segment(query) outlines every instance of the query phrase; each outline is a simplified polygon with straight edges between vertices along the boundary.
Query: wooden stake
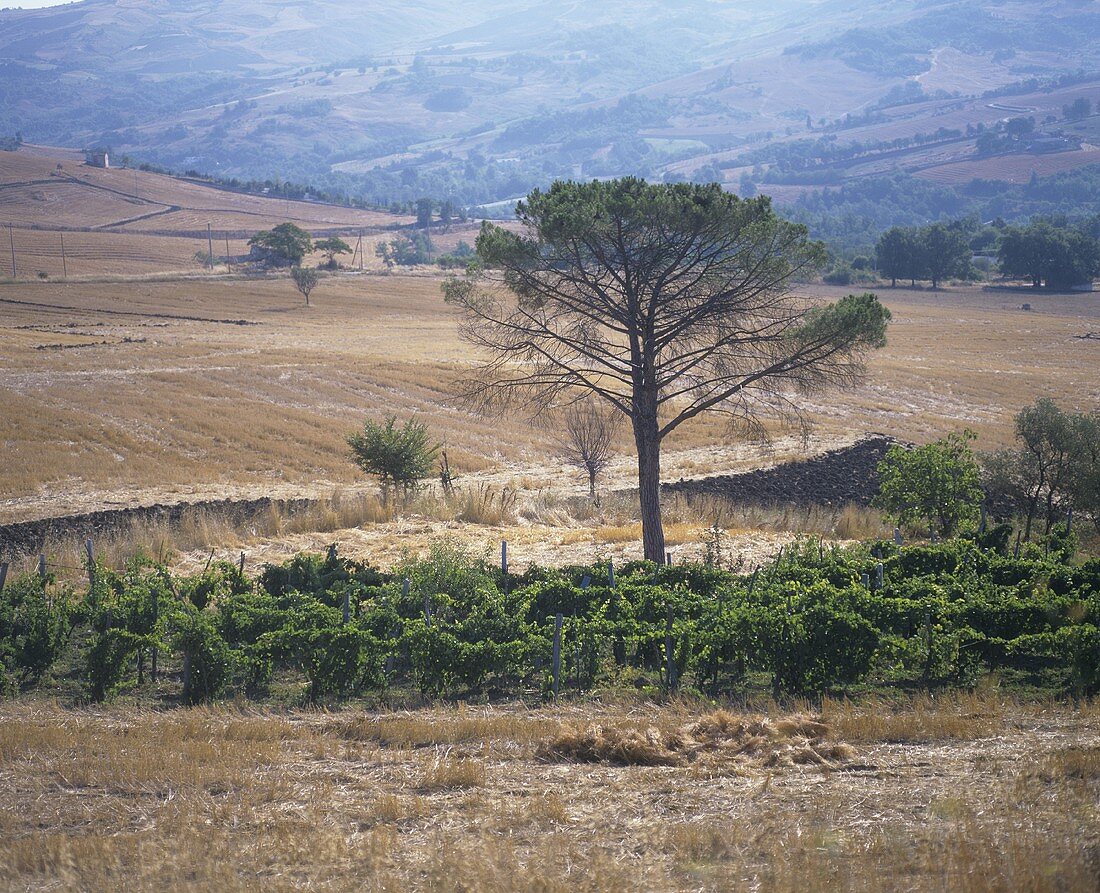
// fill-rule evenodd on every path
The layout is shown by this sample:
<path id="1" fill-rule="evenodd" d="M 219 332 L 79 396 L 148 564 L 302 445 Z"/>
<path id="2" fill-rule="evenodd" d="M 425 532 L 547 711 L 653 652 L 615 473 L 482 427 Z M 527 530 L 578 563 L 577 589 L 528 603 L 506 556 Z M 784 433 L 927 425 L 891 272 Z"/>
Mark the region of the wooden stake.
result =
<path id="1" fill-rule="evenodd" d="M 557 613 L 555 617 L 555 624 L 553 640 L 552 655 L 553 691 L 555 701 L 557 701 L 559 696 L 559 690 L 561 663 L 561 640 L 563 621 L 563 614 Z"/>
<path id="2" fill-rule="evenodd" d="M 47 576 L 47 562 L 44 554 L 40 554 L 38 564 L 38 572 L 41 579 L 45 580 Z"/>
<path id="3" fill-rule="evenodd" d="M 90 588 L 94 589 L 95 585 L 95 570 L 96 568 L 94 556 L 93 539 L 88 539 L 85 544 L 85 548 L 87 561 L 87 570 Z"/>
<path id="4" fill-rule="evenodd" d="M 8 573 L 9 567 L 9 562 L 3 562 L 0 566 L 0 594 L 3 591 Z"/>
<path id="5" fill-rule="evenodd" d="M 666 629 L 665 640 L 666 662 L 666 680 L 670 691 L 674 689 L 676 682 L 675 673 L 673 631 L 673 612 L 670 604 L 666 610 Z"/>

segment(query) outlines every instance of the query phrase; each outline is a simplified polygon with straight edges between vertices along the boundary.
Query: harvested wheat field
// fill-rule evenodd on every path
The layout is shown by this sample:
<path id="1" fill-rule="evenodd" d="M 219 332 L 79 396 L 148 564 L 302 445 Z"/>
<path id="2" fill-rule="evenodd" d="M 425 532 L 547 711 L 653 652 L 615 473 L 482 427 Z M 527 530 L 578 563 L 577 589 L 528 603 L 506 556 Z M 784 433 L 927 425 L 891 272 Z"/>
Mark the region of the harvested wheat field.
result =
<path id="1" fill-rule="evenodd" d="M 323 280 L 308 309 L 286 277 L 68 283 L 38 282 L 0 285 L 0 415 L 7 462 L 0 469 L 0 518 L 6 521 L 116 505 L 220 496 L 326 494 L 362 482 L 348 458 L 344 439 L 366 414 L 420 415 L 445 444 L 463 485 L 486 483 L 534 493 L 583 491 L 581 480 L 563 469 L 551 430 L 523 421 L 476 417 L 455 404 L 452 381 L 471 363 L 469 348 L 458 338 L 456 317 L 441 299 L 438 276 L 345 276 Z M 667 480 L 738 470 L 849 443 L 862 432 L 883 431 L 902 439 L 924 441 L 966 426 L 980 433 L 979 449 L 1003 445 L 1011 439 L 1012 413 L 1038 396 L 1053 395 L 1070 407 L 1094 405 L 1100 397 L 1100 341 L 1079 337 L 1100 328 L 1100 300 L 1092 295 L 1056 296 L 967 288 L 935 292 L 883 288 L 879 292 L 894 314 L 887 348 L 872 357 L 866 382 L 852 391 L 808 398 L 808 411 L 817 428 L 810 446 L 780 433 L 771 453 L 730 433 L 718 418 L 694 422 L 666 444 L 663 461 Z M 620 456 L 607 483 L 612 488 L 631 484 L 632 466 L 626 430 L 619 432 Z M 814 294 L 835 298 L 846 290 L 812 286 Z"/>
<path id="2" fill-rule="evenodd" d="M 1100 748 L 1095 707 L 1019 705 L 990 694 L 926 699 L 899 705 L 826 702 L 820 711 L 726 712 L 687 704 L 419 709 L 407 712 L 285 712 L 247 708 L 70 710 L 47 703 L 7 705 L 0 726 L 0 885 L 9 890 L 187 890 L 680 891 L 910 890 L 919 891 L 1088 891 L 1100 888 Z"/>

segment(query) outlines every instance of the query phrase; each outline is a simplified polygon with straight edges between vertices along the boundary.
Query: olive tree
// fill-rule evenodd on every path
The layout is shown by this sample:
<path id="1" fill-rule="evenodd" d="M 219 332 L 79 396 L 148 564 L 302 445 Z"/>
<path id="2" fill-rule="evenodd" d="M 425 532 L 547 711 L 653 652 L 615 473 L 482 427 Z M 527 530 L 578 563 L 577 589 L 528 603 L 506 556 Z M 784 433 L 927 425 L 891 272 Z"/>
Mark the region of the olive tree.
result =
<path id="1" fill-rule="evenodd" d="M 902 525 L 924 523 L 931 532 L 949 536 L 956 531 L 960 522 L 978 518 L 983 495 L 980 467 L 968 443 L 976 437 L 971 431 L 951 434 L 940 440 L 910 449 L 899 445 L 892 446 L 878 466 L 880 488 L 874 502 Z"/>
<path id="2" fill-rule="evenodd" d="M 1024 516 L 1023 538 L 1029 541 L 1037 517 L 1044 515 L 1044 534 L 1049 534 L 1059 515 L 1073 506 L 1097 519 L 1100 515 L 1100 413 L 1076 413 L 1064 410 L 1049 398 L 1040 398 L 1015 415 L 1015 431 L 1019 447 L 997 451 L 985 459 L 987 487 Z"/>
<path id="3" fill-rule="evenodd" d="M 762 415 L 772 410 L 798 415 L 797 394 L 856 381 L 866 352 L 884 344 L 889 313 L 872 294 L 849 296 L 833 304 L 820 304 L 794 295 L 791 283 L 822 265 L 824 248 L 809 239 L 806 228 L 778 218 L 766 197 L 743 200 L 712 184 L 649 184 L 635 177 L 592 183 L 556 182 L 546 191 L 535 190 L 516 207 L 520 233 L 484 222 L 476 244 L 479 263 L 443 284 L 446 299 L 465 314 L 461 333 L 487 357 L 460 386 L 466 401 L 484 409 L 524 408 L 536 414 L 592 396 L 628 418 L 635 440 L 645 558 L 663 562 L 665 550 L 660 493 L 660 458 L 662 442 L 682 425 L 704 413 L 720 413 L 759 429 Z"/>

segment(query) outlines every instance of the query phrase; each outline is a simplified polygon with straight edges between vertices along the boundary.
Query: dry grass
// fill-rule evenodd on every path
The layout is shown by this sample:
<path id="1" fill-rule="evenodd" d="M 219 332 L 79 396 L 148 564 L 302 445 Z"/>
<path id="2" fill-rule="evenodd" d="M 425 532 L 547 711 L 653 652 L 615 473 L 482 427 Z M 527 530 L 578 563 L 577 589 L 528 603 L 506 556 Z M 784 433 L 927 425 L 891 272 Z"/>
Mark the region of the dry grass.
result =
<path id="1" fill-rule="evenodd" d="M 819 720 L 803 716 L 796 716 L 770 721 L 760 717 L 743 717 L 720 710 L 671 730 L 628 724 L 567 726 L 539 748 L 539 755 L 546 759 L 580 762 L 605 762 L 617 765 L 657 766 L 682 766 L 690 763 L 734 768 L 750 762 L 767 767 L 802 765 L 834 767 L 853 758 L 856 750 L 843 742 L 829 742 L 830 728 Z"/>
<path id="2" fill-rule="evenodd" d="M 326 279 L 308 311 L 286 279 L 158 281 L 72 285 L 46 281 L 0 287 L 4 321 L 0 331 L 0 423 L 9 434 L 0 486 L 6 497 L 0 513 L 9 518 L 121 503 L 222 495 L 300 495 L 356 481 L 343 438 L 368 414 L 419 415 L 447 442 L 451 460 L 463 488 L 489 483 L 496 494 L 525 478 L 571 496 L 581 495 L 584 483 L 555 460 L 551 434 L 521 420 L 476 419 L 454 406 L 450 382 L 470 360 L 435 278 L 394 276 Z M 881 296 L 895 313 L 888 347 L 873 358 L 867 384 L 808 406 L 824 438 L 877 429 L 919 441 L 966 425 L 979 430 L 987 447 L 1011 438 L 1011 412 L 1039 395 L 1054 395 L 1070 406 L 1094 399 L 1084 371 L 1096 369 L 1096 352 L 1073 335 L 1096 328 L 1100 310 L 1084 298 L 1045 296 L 1033 300 L 1030 315 L 1015 309 L 1023 298 L 970 289 L 935 293 L 884 289 Z M 731 441 L 721 419 L 703 419 L 687 426 L 665 445 L 667 475 L 714 473 L 758 464 L 768 456 Z M 629 485 L 632 473 L 626 439 L 607 486 Z M 514 512 L 528 512 L 521 493 Z M 38 350 L 53 344 L 73 345 L 71 349 Z M 488 506 L 474 504 L 471 514 L 481 516 Z M 217 320 L 246 320 L 245 327 Z M 822 298 L 841 293 L 821 288 Z"/>
<path id="3" fill-rule="evenodd" d="M 429 793 L 462 790 L 482 786 L 486 779 L 486 767 L 480 761 L 464 758 L 455 758 L 444 751 L 425 761 L 416 784 L 418 791 Z"/>
<path id="4" fill-rule="evenodd" d="M 9 704 L 0 709 L 0 888 L 26 890 L 140 891 L 349 890 L 404 891 L 751 891 L 857 890 L 1096 891 L 1100 828 L 1096 813 L 1095 709 L 1053 705 L 1029 708 L 977 696 L 970 706 L 998 712 L 1015 733 L 973 743 L 953 736 L 899 745 L 861 742 L 856 762 L 767 760 L 766 748 L 793 741 L 841 741 L 841 727 L 831 718 L 828 736 L 815 718 L 695 712 L 683 704 L 618 708 L 589 704 L 553 710 L 466 708 L 387 714 L 243 711 L 227 707 L 159 712 L 124 707 L 72 711 L 50 704 Z M 675 753 L 684 755 L 687 739 L 706 746 L 695 759 L 577 762 L 544 761 L 539 743 L 592 727 L 648 730 L 666 747 L 681 734 Z M 730 771 L 708 762 L 754 728 L 769 742 Z M 929 702 L 918 709 L 955 715 L 964 703 Z M 1029 769 L 1032 763 L 1057 767 L 1042 778 Z M 950 723 L 925 721 L 925 728 L 951 729 Z"/>
<path id="5" fill-rule="evenodd" d="M 1100 781 L 1100 745 L 1084 745 L 1061 748 L 1047 755 L 1035 772 L 1038 776 L 1049 781 L 1064 780 L 1069 779 L 1088 782 Z"/>
<path id="6" fill-rule="evenodd" d="M 936 697 L 921 695 L 900 705 L 875 700 L 857 703 L 847 701 L 825 700 L 822 709 L 822 716 L 844 740 L 859 743 L 915 743 L 946 740 L 965 741 L 986 738 L 999 734 L 1004 728 L 1008 706 L 991 697 L 975 694 L 946 694 Z"/>

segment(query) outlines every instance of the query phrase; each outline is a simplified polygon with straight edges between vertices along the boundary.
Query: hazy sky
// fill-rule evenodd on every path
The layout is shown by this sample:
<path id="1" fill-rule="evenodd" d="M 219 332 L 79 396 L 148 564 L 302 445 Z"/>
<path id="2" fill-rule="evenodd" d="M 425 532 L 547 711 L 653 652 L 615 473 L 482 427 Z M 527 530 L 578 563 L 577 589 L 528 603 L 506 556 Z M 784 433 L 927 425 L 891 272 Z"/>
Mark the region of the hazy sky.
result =
<path id="1" fill-rule="evenodd" d="M 71 0 L 16 0 L 16 3 L 11 0 L 7 0 L 0 5 L 0 8 L 20 8 L 28 9 L 62 5 L 67 2 L 71 2 Z"/>

